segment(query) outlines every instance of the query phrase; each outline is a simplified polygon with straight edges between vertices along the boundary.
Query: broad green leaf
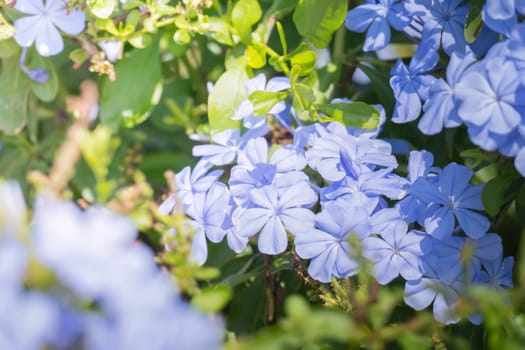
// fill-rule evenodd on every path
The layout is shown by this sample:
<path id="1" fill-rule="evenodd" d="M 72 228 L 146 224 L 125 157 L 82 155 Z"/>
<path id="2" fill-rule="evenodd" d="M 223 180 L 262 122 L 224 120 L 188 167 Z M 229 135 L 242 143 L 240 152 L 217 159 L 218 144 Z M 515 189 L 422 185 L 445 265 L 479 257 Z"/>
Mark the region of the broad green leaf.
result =
<path id="1" fill-rule="evenodd" d="M 0 58 L 8 58 L 18 53 L 20 49 L 20 48 L 13 39 L 9 39 L 5 40 L 0 40 Z"/>
<path id="2" fill-rule="evenodd" d="M 496 216 L 499 212 L 504 203 L 505 194 L 510 187 L 512 183 L 519 175 L 515 172 L 508 172 L 499 175 L 488 182 L 483 189 L 482 194 L 482 199 L 483 205 L 487 213 L 492 216 Z"/>
<path id="3" fill-rule="evenodd" d="M 351 103 L 344 103 L 322 104 L 318 106 L 318 110 L 326 115 L 326 117 L 322 116 L 320 118 L 324 121 L 333 120 L 338 121 L 344 125 L 363 128 L 375 128 L 379 123 L 379 111 L 374 107 L 362 102 L 353 102 Z"/>
<path id="4" fill-rule="evenodd" d="M 162 92 L 161 73 L 158 48 L 156 44 L 152 44 L 148 48 L 140 50 L 136 49 L 131 52 L 129 56 L 115 64 L 116 81 L 112 81 L 107 78 L 103 80 L 101 88 L 101 96 L 100 117 L 103 123 L 114 129 L 121 125 L 128 126 L 132 126 L 145 120 L 149 115 L 153 107 L 157 104 Z"/>
<path id="5" fill-rule="evenodd" d="M 41 84 L 35 81 L 31 81 L 31 87 L 36 96 L 41 100 L 47 102 L 52 101 L 56 97 L 58 90 L 59 83 L 58 82 L 58 76 L 55 68 L 53 62 L 49 58 L 45 58 L 35 53 L 32 55 L 30 64 L 28 66 L 32 69 L 42 69 L 48 72 L 48 80 L 45 84 Z"/>
<path id="6" fill-rule="evenodd" d="M 239 128 L 240 122 L 232 119 L 236 108 L 241 102 L 247 98 L 244 85 L 249 78 L 242 60 L 238 60 L 231 68 L 223 73 L 216 83 L 208 99 L 208 117 L 210 126 L 210 130 L 212 134 L 231 128 Z"/>
<path id="7" fill-rule="evenodd" d="M 266 54 L 264 50 L 265 49 L 254 47 L 256 46 L 250 45 L 249 45 L 246 50 L 245 52 L 245 56 L 247 64 L 248 65 L 253 68 L 256 69 L 264 67 L 266 63 Z"/>
<path id="8" fill-rule="evenodd" d="M 347 1 L 343 0 L 300 0 L 293 15 L 293 20 L 300 34 L 307 39 L 312 41 L 317 48 L 323 48 L 327 47 L 331 40 L 333 33 L 343 24 L 347 11 Z"/>
<path id="9" fill-rule="evenodd" d="M 118 1 L 114 0 L 88 0 L 87 3 L 88 6 L 91 11 L 96 17 L 104 19 L 110 17 L 110 16 L 114 9 Z"/>
<path id="10" fill-rule="evenodd" d="M 302 76 L 307 75 L 312 72 L 315 66 L 316 60 L 316 56 L 315 52 L 311 50 L 300 52 L 292 56 L 290 60 L 292 66 L 299 66 L 301 69 L 299 73 Z"/>
<path id="11" fill-rule="evenodd" d="M 469 9 L 465 25 L 464 32 L 465 38 L 468 43 L 474 42 L 478 36 L 481 30 L 483 25 L 481 15 L 482 8 L 485 0 L 471 0 Z"/>
<path id="12" fill-rule="evenodd" d="M 230 24 L 221 19 L 214 17 L 209 17 L 207 24 L 209 32 L 211 32 L 214 39 L 220 43 L 230 46 L 233 46 L 239 40 L 234 40 L 232 33 L 233 29 Z"/>
<path id="13" fill-rule="evenodd" d="M 2 60 L 2 68 L 0 78 L 0 130 L 8 134 L 16 134 L 25 126 L 28 116 L 28 109 L 27 105 L 30 88 L 30 81 L 19 67 L 17 57 Z"/>
<path id="14" fill-rule="evenodd" d="M 269 112 L 271 108 L 282 100 L 287 97 L 287 92 L 254 91 L 254 92 L 250 94 L 249 99 L 252 103 L 254 107 L 254 112 L 252 113 L 256 116 L 262 116 Z"/>
<path id="15" fill-rule="evenodd" d="M 244 43 L 248 43 L 250 40 L 250 36 L 251 26 L 256 23 L 260 19 L 262 15 L 262 11 L 258 1 L 256 0 L 239 0 L 234 6 L 232 12 L 232 24 L 235 29 Z"/>
<path id="16" fill-rule="evenodd" d="M 232 296 L 232 290 L 230 286 L 223 284 L 209 287 L 204 289 L 198 294 L 193 297 L 191 304 L 198 309 L 205 312 L 217 312 L 224 308 L 230 300 Z"/>

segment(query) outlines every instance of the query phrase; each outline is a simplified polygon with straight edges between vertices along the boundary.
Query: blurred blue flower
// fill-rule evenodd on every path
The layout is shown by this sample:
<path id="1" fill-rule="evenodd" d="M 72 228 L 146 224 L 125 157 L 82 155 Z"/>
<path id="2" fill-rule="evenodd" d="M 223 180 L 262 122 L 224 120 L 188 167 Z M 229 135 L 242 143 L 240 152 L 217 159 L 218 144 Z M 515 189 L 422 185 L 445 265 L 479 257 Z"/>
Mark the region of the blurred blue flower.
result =
<path id="1" fill-rule="evenodd" d="M 424 277 L 417 280 L 406 281 L 404 299 L 405 303 L 414 309 L 419 311 L 424 309 L 433 303 L 433 313 L 436 320 L 442 323 L 447 324 L 457 323 L 460 319 L 456 311 L 457 304 L 459 300 L 458 292 L 451 286 L 443 283 L 435 278 Z"/>
<path id="2" fill-rule="evenodd" d="M 311 259 L 308 268 L 308 272 L 311 277 L 321 282 L 330 282 L 332 278 L 345 278 L 356 274 L 360 268 L 359 257 L 354 256 L 357 249 L 350 244 L 350 239 L 362 240 L 371 233 L 371 226 L 368 212 L 359 207 L 344 206 L 336 202 L 327 202 L 323 210 L 315 216 L 315 226 L 309 227 L 305 225 L 302 230 L 297 232 L 295 238 L 295 248 L 299 256 L 304 259 Z"/>
<path id="3" fill-rule="evenodd" d="M 427 261 L 432 262 L 434 269 L 442 282 L 449 284 L 466 276 L 474 277 L 479 272 L 483 261 L 490 262 L 501 257 L 503 250 L 501 239 L 498 235 L 491 233 L 475 240 L 468 237 L 456 236 L 451 236 L 443 240 L 431 239 L 431 249 L 428 254 Z"/>
<path id="4" fill-rule="evenodd" d="M 62 284 L 81 298 L 97 302 L 96 310 L 83 312 L 83 332 L 81 340 L 87 348 L 117 348 L 121 349 L 140 348 L 156 349 L 177 348 L 183 349 L 198 348 L 219 348 L 222 341 L 222 326 L 220 321 L 210 319 L 190 309 L 179 297 L 170 276 L 164 273 L 155 265 L 152 252 L 148 247 L 136 241 L 137 231 L 127 218 L 111 213 L 105 209 L 93 207 L 83 212 L 72 203 L 40 196 L 35 206 L 32 237 L 36 255 L 45 266 L 51 269 Z"/>
<path id="5" fill-rule="evenodd" d="M 410 24 L 411 19 L 405 9 L 402 1 L 392 0 L 379 0 L 375 1 L 367 1 L 367 3 L 350 10 L 346 15 L 345 24 L 346 28 L 355 32 L 367 32 L 363 48 L 363 51 L 375 51 L 380 50 L 386 47 L 390 41 L 391 37 L 390 25 L 397 30 L 402 30 Z"/>
<path id="6" fill-rule="evenodd" d="M 103 40 L 97 44 L 101 47 L 105 54 L 107 59 L 111 62 L 115 62 L 119 59 L 121 58 L 124 45 L 124 43 L 120 40 L 108 40 L 110 41 Z"/>
<path id="7" fill-rule="evenodd" d="M 500 290 L 504 287 L 511 288 L 513 287 L 513 276 L 514 257 L 506 257 L 504 260 L 501 255 L 494 259 L 481 261 L 485 269 L 487 274 L 487 283 L 491 286 Z"/>
<path id="8" fill-rule="evenodd" d="M 77 9 L 72 9 L 68 8 L 68 3 L 64 0 L 47 0 L 44 6 L 43 0 L 17 0 L 14 8 L 21 12 L 29 15 L 18 19 L 13 23 L 17 31 L 14 38 L 21 47 L 28 47 L 35 43 L 36 48 L 40 55 L 45 56 L 51 56 L 60 53 L 63 49 L 63 40 L 57 28 L 70 35 L 76 35 L 82 32 L 85 27 L 85 13 Z"/>

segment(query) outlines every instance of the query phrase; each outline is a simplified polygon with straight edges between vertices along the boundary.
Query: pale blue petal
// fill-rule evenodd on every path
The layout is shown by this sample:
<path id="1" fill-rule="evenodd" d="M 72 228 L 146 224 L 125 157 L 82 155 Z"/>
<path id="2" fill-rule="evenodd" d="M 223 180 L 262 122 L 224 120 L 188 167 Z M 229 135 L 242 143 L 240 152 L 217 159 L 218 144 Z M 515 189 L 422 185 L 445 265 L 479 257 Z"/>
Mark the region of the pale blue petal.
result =
<path id="1" fill-rule="evenodd" d="M 300 257 L 304 259 L 309 259 L 320 255 L 327 250 L 336 243 L 333 237 L 319 230 L 315 229 L 308 229 L 295 236 L 295 247 L 297 253 Z"/>
<path id="2" fill-rule="evenodd" d="M 288 244 L 288 240 L 286 232 L 284 228 L 280 219 L 274 216 L 270 218 L 264 226 L 259 235 L 258 242 L 258 246 L 261 253 L 273 255 L 279 254 L 285 251 Z"/>
<path id="3" fill-rule="evenodd" d="M 418 311 L 424 309 L 430 305 L 435 298 L 437 294 L 436 290 L 434 288 L 435 283 L 433 280 L 426 278 L 421 279 L 412 281 L 407 281 L 405 284 L 405 288 L 404 299 L 405 303 L 414 309 Z"/>

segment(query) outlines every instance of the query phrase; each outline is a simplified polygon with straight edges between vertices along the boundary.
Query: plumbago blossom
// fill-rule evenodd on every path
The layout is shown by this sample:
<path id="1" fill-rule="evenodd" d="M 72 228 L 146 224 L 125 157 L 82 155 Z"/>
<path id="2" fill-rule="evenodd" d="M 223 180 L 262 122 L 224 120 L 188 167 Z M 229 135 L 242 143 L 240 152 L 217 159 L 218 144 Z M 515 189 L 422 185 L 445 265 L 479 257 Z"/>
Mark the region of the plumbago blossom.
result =
<path id="1" fill-rule="evenodd" d="M 371 130 L 345 126 L 337 122 L 281 126 L 290 131 L 291 143 L 271 145 L 263 131 L 269 131 L 266 122 L 244 132 L 227 130 L 212 136 L 210 145 L 195 145 L 193 153 L 201 157 L 194 169 L 186 168 L 176 175 L 177 191 L 160 205 L 166 215 L 175 209 L 175 196 L 179 196 L 193 241 L 192 248 L 196 263 L 206 263 L 208 240 L 215 243 L 225 239 L 232 250 L 239 253 L 252 243 L 262 254 L 277 255 L 291 249 L 301 258 L 308 261 L 307 272 L 314 279 L 327 284 L 334 278 L 344 278 L 356 275 L 361 269 L 364 259 L 370 260 L 371 272 L 380 284 L 388 284 L 399 279 L 405 280 L 405 302 L 418 311 L 432 304 L 436 319 L 447 324 L 460 320 L 455 308 L 467 285 L 480 284 L 499 289 L 513 285 L 509 275 L 514 260 L 503 257 L 501 239 L 496 234 L 488 233 L 490 222 L 484 214 L 481 199 L 482 185 L 469 184 L 473 174 L 468 168 L 452 163 L 441 169 L 433 165 L 433 155 L 427 151 L 414 151 L 410 153 L 407 178 L 395 173 L 398 164 L 389 142 L 377 138 L 382 124 Z M 450 68 L 448 82 L 454 85 L 470 62 L 458 63 Z M 422 73 L 434 66 L 437 54 L 434 49 L 430 65 L 425 66 L 429 59 L 423 59 Z M 469 319 L 478 324 L 481 320 L 480 315 L 470 315 Z M 225 164 L 229 169 L 227 178 L 220 178 Z M 334 103 L 353 103 L 348 100 L 335 99 Z M 415 62 L 413 67 L 418 72 L 421 63 Z M 277 121 L 296 120 L 291 116 Z M 418 99 L 417 88 L 411 88 Z"/>
<path id="2" fill-rule="evenodd" d="M 64 0 L 46 0 L 45 5 L 43 0 L 20 0 L 16 2 L 15 9 L 29 16 L 19 18 L 14 23 L 17 32 L 13 37 L 19 45 L 23 47 L 28 47 L 34 44 L 39 54 L 43 56 L 52 56 L 60 53 L 63 49 L 63 40 L 58 30 L 59 29 L 67 34 L 73 35 L 77 35 L 83 31 L 85 27 L 85 13 L 79 9 L 68 8 L 68 2 Z"/>
<path id="3" fill-rule="evenodd" d="M 222 322 L 191 309 L 180 297 L 170 277 L 155 266 L 151 249 L 136 241 L 137 231 L 129 220 L 102 208 L 91 208 L 83 212 L 71 202 L 58 200 L 41 193 L 35 205 L 33 218 L 30 228 L 25 221 L 26 210 L 21 192 L 16 182 L 0 183 L 0 280 L 2 284 L 0 291 L 0 304 L 5 312 L 0 317 L 0 347 L 9 349 L 69 348 L 79 346 L 88 349 L 124 349 L 137 348 L 160 349 L 219 348 L 222 342 Z M 57 285 L 42 292 L 35 285 L 28 289 L 24 285 L 24 278 L 30 259 L 32 264 L 36 262 L 55 276 Z"/>
<path id="4" fill-rule="evenodd" d="M 525 82 L 523 78 L 525 66 L 525 24 L 521 22 L 525 11 L 525 2 L 521 0 L 487 0 L 483 7 L 481 17 L 483 22 L 477 39 L 470 43 L 465 40 L 465 28 L 469 6 L 461 0 L 408 0 L 403 2 L 389 1 L 368 2 L 349 11 L 346 25 L 348 29 L 361 32 L 368 30 L 365 42 L 365 51 L 377 46 L 382 47 L 389 42 L 384 39 L 390 37 L 390 23 L 395 14 L 402 14 L 411 21 L 407 26 L 391 26 L 420 42 L 408 66 L 400 60 L 392 67 L 390 82 L 396 101 L 391 120 L 397 123 L 408 123 L 422 117 L 418 125 L 420 130 L 427 135 L 434 135 L 446 128 L 453 128 L 466 125 L 471 142 L 488 151 L 499 151 L 503 156 L 514 157 L 515 168 L 525 177 Z M 446 72 L 446 79 L 434 77 L 442 69 L 438 65 L 441 47 L 450 58 Z M 402 7 L 404 11 L 394 10 Z"/>

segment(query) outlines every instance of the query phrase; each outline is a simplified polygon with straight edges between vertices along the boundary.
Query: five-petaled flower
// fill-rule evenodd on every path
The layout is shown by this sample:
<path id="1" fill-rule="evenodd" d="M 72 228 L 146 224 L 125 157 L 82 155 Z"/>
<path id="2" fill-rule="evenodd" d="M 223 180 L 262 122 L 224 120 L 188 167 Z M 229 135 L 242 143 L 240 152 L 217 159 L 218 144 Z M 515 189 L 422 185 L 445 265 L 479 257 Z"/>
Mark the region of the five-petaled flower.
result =
<path id="1" fill-rule="evenodd" d="M 35 43 L 37 51 L 43 56 L 51 56 L 60 53 L 63 49 L 63 40 L 57 28 L 66 33 L 72 35 L 76 35 L 82 32 L 85 27 L 85 13 L 77 9 L 69 9 L 65 0 L 47 0 L 44 6 L 43 0 L 17 0 L 15 8 L 19 11 L 28 15 L 13 22 L 17 32 L 14 38 L 19 45 L 23 47 L 28 47 Z"/>

